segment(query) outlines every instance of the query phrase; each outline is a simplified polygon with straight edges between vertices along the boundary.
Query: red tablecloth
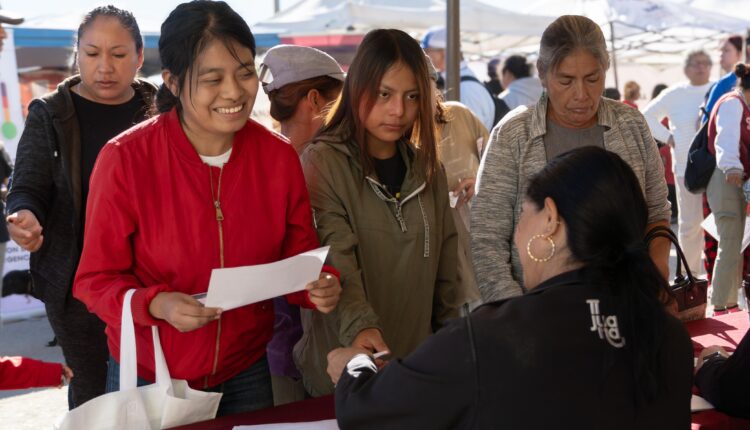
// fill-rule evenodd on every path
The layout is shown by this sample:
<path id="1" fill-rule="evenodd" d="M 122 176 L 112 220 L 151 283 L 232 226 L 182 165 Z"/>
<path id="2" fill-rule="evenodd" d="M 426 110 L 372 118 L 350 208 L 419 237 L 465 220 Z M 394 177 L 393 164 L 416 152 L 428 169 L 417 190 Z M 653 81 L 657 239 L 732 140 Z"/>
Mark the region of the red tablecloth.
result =
<path id="1" fill-rule="evenodd" d="M 736 312 L 716 317 L 684 323 L 693 341 L 696 356 L 705 347 L 713 345 L 719 345 L 731 351 L 735 349 L 750 326 L 747 312 Z"/>
<path id="2" fill-rule="evenodd" d="M 223 417 L 211 420 L 173 428 L 172 430 L 231 430 L 234 426 L 241 425 L 318 421 L 335 418 L 334 401 L 332 395 L 319 398 L 310 399 L 273 408 Z"/>
<path id="3" fill-rule="evenodd" d="M 716 317 L 686 323 L 685 327 L 691 335 L 696 357 L 703 348 L 713 345 L 719 345 L 730 351 L 735 349 L 750 326 L 750 321 L 746 312 L 738 312 Z M 714 410 L 692 413 L 692 430 L 731 430 L 750 429 L 750 420 L 729 417 L 722 413 Z"/>

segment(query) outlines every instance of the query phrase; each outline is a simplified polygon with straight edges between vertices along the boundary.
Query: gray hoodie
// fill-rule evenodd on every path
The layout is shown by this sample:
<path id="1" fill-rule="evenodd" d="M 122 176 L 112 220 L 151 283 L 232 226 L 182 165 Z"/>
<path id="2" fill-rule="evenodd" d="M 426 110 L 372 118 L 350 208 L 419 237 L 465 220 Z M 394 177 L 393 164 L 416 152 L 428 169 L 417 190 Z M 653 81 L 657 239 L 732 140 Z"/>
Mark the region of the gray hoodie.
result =
<path id="1" fill-rule="evenodd" d="M 498 97 L 506 102 L 510 110 L 512 110 L 521 105 L 534 105 L 539 99 L 543 90 L 540 80 L 536 77 L 524 77 L 513 81 L 508 86 Z"/>

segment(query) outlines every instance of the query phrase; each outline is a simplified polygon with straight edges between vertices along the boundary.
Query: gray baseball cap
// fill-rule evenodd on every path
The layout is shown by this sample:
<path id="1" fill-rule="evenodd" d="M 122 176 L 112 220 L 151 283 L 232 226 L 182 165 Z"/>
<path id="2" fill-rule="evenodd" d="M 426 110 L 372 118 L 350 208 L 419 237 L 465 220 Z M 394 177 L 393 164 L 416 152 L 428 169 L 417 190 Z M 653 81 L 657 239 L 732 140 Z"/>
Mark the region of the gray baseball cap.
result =
<path id="1" fill-rule="evenodd" d="M 261 65 L 259 74 L 263 89 L 266 94 L 288 84 L 322 76 L 328 76 L 341 81 L 345 80 L 345 73 L 335 59 L 328 54 L 315 48 L 293 45 L 279 45 L 272 48 L 267 52 Z"/>
<path id="2" fill-rule="evenodd" d="M 9 11 L 2 9 L 2 6 L 0 6 L 0 23 L 15 25 L 18 25 L 24 22 L 25 18 L 19 15 Z"/>

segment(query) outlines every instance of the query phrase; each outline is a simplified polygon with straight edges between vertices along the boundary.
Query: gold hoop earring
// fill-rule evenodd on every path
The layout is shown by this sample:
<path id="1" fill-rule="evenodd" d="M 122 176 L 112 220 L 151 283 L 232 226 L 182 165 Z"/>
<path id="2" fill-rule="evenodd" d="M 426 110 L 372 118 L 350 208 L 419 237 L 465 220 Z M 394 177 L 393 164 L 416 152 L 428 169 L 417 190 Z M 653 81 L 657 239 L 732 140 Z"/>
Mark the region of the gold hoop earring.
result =
<path id="1" fill-rule="evenodd" d="M 528 255 L 533 261 L 538 262 L 546 262 L 550 260 L 554 256 L 555 252 L 555 244 L 553 240 L 550 236 L 546 236 L 539 234 L 534 236 L 528 241 L 526 249 Z M 543 258 L 539 258 L 533 255 L 531 249 L 531 243 L 536 239 L 544 239 L 548 241 L 551 245 L 551 249 L 550 253 L 547 257 Z"/>

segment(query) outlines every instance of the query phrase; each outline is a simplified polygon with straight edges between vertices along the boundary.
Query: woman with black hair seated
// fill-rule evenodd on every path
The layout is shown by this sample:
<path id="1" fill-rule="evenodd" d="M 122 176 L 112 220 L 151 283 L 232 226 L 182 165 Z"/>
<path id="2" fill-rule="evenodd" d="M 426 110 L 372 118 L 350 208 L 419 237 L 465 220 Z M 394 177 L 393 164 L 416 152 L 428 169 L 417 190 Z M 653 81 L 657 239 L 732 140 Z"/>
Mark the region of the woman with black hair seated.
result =
<path id="1" fill-rule="evenodd" d="M 649 213 L 635 174 L 618 155 L 596 147 L 584 147 L 566 153 L 553 160 L 529 182 L 514 239 L 519 251 L 527 293 L 523 296 L 485 304 L 465 319 L 457 320 L 433 336 L 407 358 L 391 362 L 379 370 L 368 351 L 354 348 L 336 349 L 329 354 L 329 372 L 336 380 L 336 411 L 340 428 L 520 429 L 580 428 L 587 429 L 689 429 L 692 374 L 692 345 L 680 322 L 666 313 L 659 300 L 659 292 L 668 286 L 649 256 L 643 237 Z"/>
<path id="2" fill-rule="evenodd" d="M 728 415 L 750 419 L 750 398 L 747 394 L 747 390 L 750 385 L 750 330 L 743 337 L 736 349 L 731 356 L 722 346 L 711 346 L 706 348 L 700 353 L 696 368 L 695 383 L 700 391 L 700 395 L 710 402 L 716 409 Z"/>

